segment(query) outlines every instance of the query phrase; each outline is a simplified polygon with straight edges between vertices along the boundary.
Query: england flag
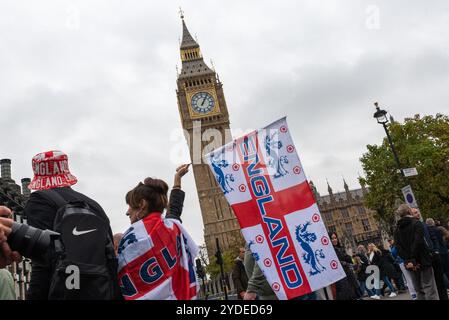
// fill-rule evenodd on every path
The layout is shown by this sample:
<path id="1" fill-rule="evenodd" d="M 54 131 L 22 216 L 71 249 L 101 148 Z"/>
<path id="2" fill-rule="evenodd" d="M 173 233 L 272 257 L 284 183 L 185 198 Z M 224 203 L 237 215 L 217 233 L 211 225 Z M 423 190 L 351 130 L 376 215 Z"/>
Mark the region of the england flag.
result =
<path id="1" fill-rule="evenodd" d="M 193 262 L 194 257 L 198 254 L 198 247 L 179 221 L 174 219 L 162 219 L 160 213 L 152 213 L 143 219 L 133 223 L 125 233 L 119 245 L 118 252 L 118 278 L 124 300 L 187 300 L 196 299 L 199 288 Z"/>
<path id="2" fill-rule="evenodd" d="M 285 117 L 262 129 L 257 130 L 209 153 L 205 157 L 216 179 L 239 222 L 244 237 L 258 264 L 263 271 L 269 283 L 279 299 L 292 299 L 320 289 L 338 281 L 346 276 L 334 250 L 314 198 L 290 134 Z"/>

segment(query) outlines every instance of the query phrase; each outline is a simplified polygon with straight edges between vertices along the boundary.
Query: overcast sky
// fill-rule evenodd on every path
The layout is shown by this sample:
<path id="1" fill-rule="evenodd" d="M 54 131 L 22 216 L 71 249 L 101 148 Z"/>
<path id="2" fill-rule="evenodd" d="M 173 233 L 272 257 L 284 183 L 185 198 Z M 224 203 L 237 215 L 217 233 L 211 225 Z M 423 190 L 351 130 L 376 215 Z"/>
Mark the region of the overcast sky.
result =
<path id="1" fill-rule="evenodd" d="M 416 1 L 394 0 L 383 1 L 341 0 L 263 0 L 227 1 L 223 0 L 145 1 L 141 0 L 37 1 L 0 0 L 0 158 L 12 158 L 13 177 L 19 184 L 22 177 L 32 177 L 31 159 L 37 152 L 58 149 L 68 153 L 71 171 L 80 181 L 74 188 L 97 200 L 107 210 L 114 232 L 125 231 L 129 224 L 124 197 L 126 192 L 147 176 L 159 177 L 171 183 L 175 166 L 189 159 L 185 141 L 179 138 L 180 121 L 176 101 L 176 65 L 180 66 L 179 45 L 182 29 L 178 12 L 181 5 L 191 34 L 197 37 L 207 64 L 212 59 L 223 84 L 232 128 L 240 131 L 262 127 L 285 115 L 307 175 L 323 194 L 327 194 L 326 177 L 335 191 L 343 190 L 343 175 L 351 188 L 358 188 L 357 175 L 363 173 L 359 161 L 368 144 L 379 143 L 384 136 L 383 130 L 372 117 L 374 101 L 378 101 L 399 121 L 415 114 L 449 113 L 449 0 Z M 192 173 L 183 180 L 187 196 L 183 216 L 185 224 L 199 244 L 203 243 L 203 226 Z"/>

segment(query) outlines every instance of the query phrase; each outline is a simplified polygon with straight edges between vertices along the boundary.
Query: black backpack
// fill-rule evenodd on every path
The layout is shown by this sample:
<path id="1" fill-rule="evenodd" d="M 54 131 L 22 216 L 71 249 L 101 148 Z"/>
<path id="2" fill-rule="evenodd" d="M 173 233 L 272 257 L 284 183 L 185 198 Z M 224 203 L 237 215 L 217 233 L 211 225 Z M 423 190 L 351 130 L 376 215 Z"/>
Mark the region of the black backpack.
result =
<path id="1" fill-rule="evenodd" d="M 52 274 L 48 299 L 53 300 L 109 300 L 120 299 L 121 295 L 117 279 L 117 260 L 115 256 L 113 242 L 110 235 L 108 223 L 94 212 L 85 201 L 67 201 L 56 191 L 48 189 L 44 194 L 59 206 L 54 222 L 53 230 L 61 235 L 53 239 L 49 254 L 52 268 Z"/>

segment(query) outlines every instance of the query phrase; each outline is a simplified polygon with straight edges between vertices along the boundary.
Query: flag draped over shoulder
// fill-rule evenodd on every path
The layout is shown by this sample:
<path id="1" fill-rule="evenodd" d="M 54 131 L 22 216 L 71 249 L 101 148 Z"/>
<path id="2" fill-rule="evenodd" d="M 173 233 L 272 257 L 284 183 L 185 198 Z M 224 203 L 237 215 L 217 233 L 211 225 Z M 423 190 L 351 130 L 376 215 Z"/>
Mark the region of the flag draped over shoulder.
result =
<path id="1" fill-rule="evenodd" d="M 198 290 L 197 280 L 193 262 L 194 258 L 198 253 L 198 247 L 177 219 L 162 219 L 160 213 L 153 213 L 131 225 L 122 238 L 118 248 L 119 260 L 118 277 L 123 296 L 127 300 L 185 300 L 196 299 Z"/>
<path id="2" fill-rule="evenodd" d="M 243 235 L 259 266 L 279 299 L 291 299 L 317 290 L 338 281 L 346 276 L 336 255 L 292 140 L 286 120 L 283 118 L 262 129 L 257 130 L 213 151 L 205 156 L 216 179 L 239 222 Z"/>

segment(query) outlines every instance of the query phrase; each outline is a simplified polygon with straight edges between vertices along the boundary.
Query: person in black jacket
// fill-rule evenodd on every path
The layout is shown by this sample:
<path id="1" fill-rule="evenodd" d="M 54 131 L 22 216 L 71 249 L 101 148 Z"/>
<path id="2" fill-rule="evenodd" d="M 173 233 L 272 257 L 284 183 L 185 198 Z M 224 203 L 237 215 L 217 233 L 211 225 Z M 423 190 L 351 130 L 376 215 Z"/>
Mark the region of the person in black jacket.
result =
<path id="1" fill-rule="evenodd" d="M 369 260 L 371 265 L 375 265 L 379 268 L 380 274 L 380 279 L 383 280 L 384 284 L 388 286 L 391 292 L 389 297 L 393 297 L 397 296 L 396 290 L 390 280 L 390 276 L 394 275 L 394 268 L 391 262 L 393 259 L 390 260 L 388 256 L 384 256 L 384 254 L 375 244 L 371 243 L 368 246 L 368 254 Z M 376 288 L 376 296 L 383 296 L 381 288 Z"/>
<path id="2" fill-rule="evenodd" d="M 449 299 L 446 288 L 444 282 L 444 277 L 442 268 L 441 263 L 440 255 L 438 253 L 438 248 L 434 247 L 434 244 L 431 237 L 428 226 L 424 222 L 420 212 L 418 208 L 411 208 L 411 213 L 414 218 L 417 219 L 422 226 L 424 231 L 424 239 L 426 246 L 429 250 L 432 263 L 432 267 L 435 281 L 439 299 L 442 300 L 447 300 Z"/>
<path id="3" fill-rule="evenodd" d="M 348 255 L 343 247 L 340 243 L 337 233 L 331 233 L 331 241 L 333 245 L 338 258 L 346 274 L 346 277 L 340 280 L 333 285 L 335 293 L 335 300 L 355 300 L 359 298 L 358 291 L 358 283 L 352 267 L 353 262 L 351 256 Z"/>
<path id="4" fill-rule="evenodd" d="M 388 281 L 391 285 L 391 288 L 386 282 L 384 278 L 384 283 L 390 288 L 391 293 L 394 293 L 393 297 L 398 294 L 396 288 L 400 290 L 404 288 L 400 286 L 401 282 L 398 280 L 401 276 L 401 273 L 396 270 L 395 265 L 395 261 L 391 253 L 385 245 L 382 250 L 380 249 L 382 254 L 381 259 L 381 263 L 384 276 Z M 393 285 L 392 280 L 393 280 L 396 287 Z"/>
<path id="5" fill-rule="evenodd" d="M 69 172 L 68 159 L 67 155 L 60 151 L 51 151 L 38 154 L 34 157 L 32 161 L 34 177 L 28 188 L 36 191 L 32 192 L 24 210 L 24 214 L 29 225 L 35 228 L 53 230 L 53 223 L 59 208 L 58 204 L 48 195 L 48 190 L 52 190 L 58 193 L 66 202 L 77 201 L 83 201 L 87 203 L 92 211 L 105 222 L 108 227 L 108 232 L 112 240 L 113 236 L 108 217 L 101 206 L 97 202 L 83 194 L 72 189 L 71 186 L 77 183 L 77 178 Z M 33 261 L 30 282 L 26 298 L 29 300 L 47 300 L 48 298 L 53 267 L 50 261 L 49 257 L 42 257 L 41 261 Z M 183 194 L 181 190 L 177 190 L 173 200 L 170 206 L 171 214 L 180 215 L 179 202 L 183 202 Z M 117 282 L 115 291 L 117 299 L 121 299 L 121 294 Z"/>
<path id="6" fill-rule="evenodd" d="M 422 223 L 412 215 L 412 210 L 408 205 L 404 204 L 398 208 L 396 213 L 399 219 L 397 225 L 394 235 L 394 240 L 398 249 L 398 254 L 404 261 L 405 268 L 411 271 L 410 273 L 413 285 L 418 295 L 418 300 L 439 300 L 434 274 L 432 267 L 432 261 L 431 252 L 424 238 L 424 227 Z"/>
<path id="7" fill-rule="evenodd" d="M 23 212 L 30 226 L 40 229 L 53 230 L 53 225 L 56 214 L 60 206 L 55 202 L 49 194 L 49 190 L 53 190 L 67 202 L 76 201 L 83 201 L 87 203 L 92 211 L 99 217 L 109 226 L 109 218 L 100 205 L 92 199 L 72 189 L 71 186 L 77 183 L 77 178 L 70 173 L 68 165 L 68 159 L 67 155 L 60 151 L 51 151 L 38 154 L 33 158 L 32 163 L 34 173 L 34 177 L 28 188 L 36 191 L 32 192 Z M 32 261 L 32 269 L 30 283 L 26 298 L 29 300 L 44 300 L 48 299 L 53 266 L 51 264 L 49 257 L 43 257 L 38 261 Z M 112 231 L 109 227 L 108 232 L 112 240 Z M 117 297 L 119 297 L 119 291 L 117 285 Z"/>
<path id="8" fill-rule="evenodd" d="M 375 300 L 376 298 L 374 290 L 368 289 L 366 285 L 366 281 L 368 277 L 366 270 L 369 265 L 369 260 L 367 256 L 367 252 L 366 248 L 362 245 L 357 246 L 357 252 L 356 256 L 357 260 L 357 271 L 356 269 L 357 277 L 358 282 L 359 280 L 360 288 L 360 292 L 362 296 L 364 295 L 365 291 L 366 291 L 369 297 L 373 297 Z"/>
<path id="9" fill-rule="evenodd" d="M 446 290 L 449 290 L 449 270 L 448 266 L 449 264 L 448 249 L 444 239 L 442 231 L 437 227 L 435 222 L 431 217 L 425 220 L 427 226 L 434 251 L 434 254 L 438 257 L 434 257 L 435 261 L 433 266 L 434 266 L 434 272 L 438 268 L 441 274 L 440 276 L 441 288 L 442 289 L 438 288 L 440 299 L 441 300 L 447 300 L 447 294 Z M 438 287 L 438 281 L 436 286 Z"/>
<path id="10" fill-rule="evenodd" d="M 245 248 L 239 248 L 239 254 L 235 261 L 234 267 L 232 273 L 232 278 L 238 298 L 239 300 L 243 300 L 245 294 L 247 289 L 248 281 L 248 277 L 243 263 L 245 255 Z"/>

